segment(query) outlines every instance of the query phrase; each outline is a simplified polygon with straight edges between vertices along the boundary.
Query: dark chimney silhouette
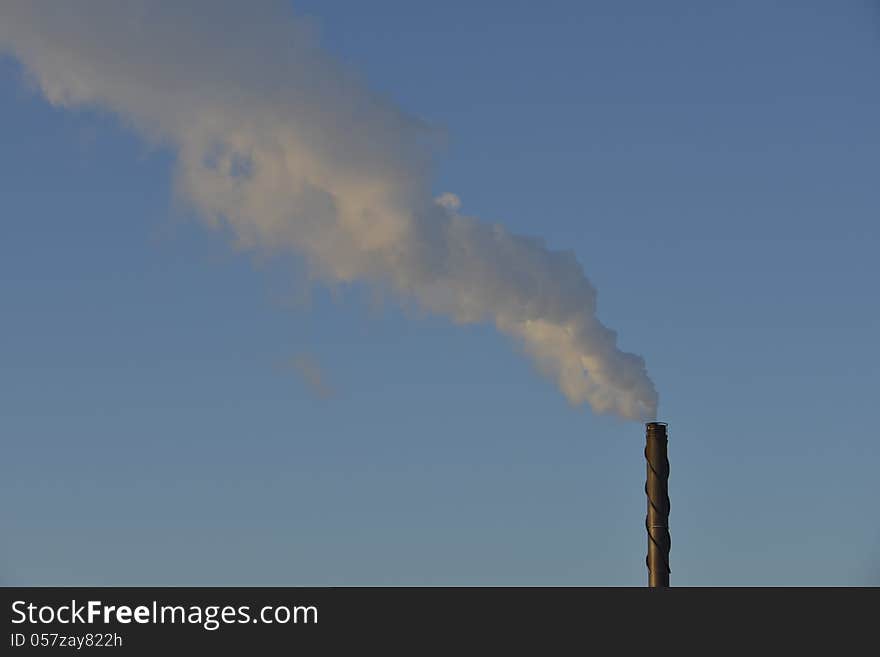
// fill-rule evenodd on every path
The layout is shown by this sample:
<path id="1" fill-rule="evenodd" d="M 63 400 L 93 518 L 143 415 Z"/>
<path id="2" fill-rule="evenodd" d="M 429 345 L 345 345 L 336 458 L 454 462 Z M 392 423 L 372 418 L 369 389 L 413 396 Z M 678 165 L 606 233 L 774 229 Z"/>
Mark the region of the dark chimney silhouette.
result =
<path id="1" fill-rule="evenodd" d="M 648 587 L 668 587 L 670 583 L 669 555 L 671 544 L 668 521 L 670 509 L 668 491 L 669 463 L 667 453 L 668 440 L 667 435 L 667 424 L 659 422 L 646 423 L 646 440 L 645 455 L 647 463 L 647 476 L 645 488 L 647 499 L 646 527 L 648 538 L 648 550 L 646 562 L 649 573 Z"/>

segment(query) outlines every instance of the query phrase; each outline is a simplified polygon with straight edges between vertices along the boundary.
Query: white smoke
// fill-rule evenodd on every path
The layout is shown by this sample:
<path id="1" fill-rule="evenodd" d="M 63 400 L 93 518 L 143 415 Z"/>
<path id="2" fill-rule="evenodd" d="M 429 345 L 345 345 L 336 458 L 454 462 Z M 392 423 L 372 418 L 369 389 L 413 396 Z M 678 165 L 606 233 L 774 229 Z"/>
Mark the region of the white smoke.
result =
<path id="1" fill-rule="evenodd" d="M 177 184 L 180 192 L 212 226 L 227 227 L 239 243 L 253 249 L 293 250 L 304 256 L 316 276 L 329 281 L 367 280 L 459 323 L 491 322 L 503 333 L 516 339 L 573 404 L 588 403 L 597 413 L 615 413 L 630 419 L 653 419 L 658 397 L 641 357 L 618 350 L 615 335 L 596 318 L 596 294 L 572 252 L 550 251 L 541 240 L 511 234 L 503 228 L 460 213 L 460 199 L 450 193 L 433 200 L 430 190 L 430 131 L 418 120 L 406 115 L 321 51 L 307 24 L 290 16 L 284 2 L 227 2 L 152 0 L 81 0 L 74 3 L 43 0 L 0 0 L 0 48 L 14 55 L 51 104 L 109 110 L 146 137 L 166 145 L 177 154 Z"/>

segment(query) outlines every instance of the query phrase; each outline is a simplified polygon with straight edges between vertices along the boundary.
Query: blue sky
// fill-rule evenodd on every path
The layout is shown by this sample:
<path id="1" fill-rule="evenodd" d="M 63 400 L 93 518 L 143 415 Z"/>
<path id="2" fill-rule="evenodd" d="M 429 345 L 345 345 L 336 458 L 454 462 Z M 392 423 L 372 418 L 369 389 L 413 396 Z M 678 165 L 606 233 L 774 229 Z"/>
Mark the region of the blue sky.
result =
<path id="1" fill-rule="evenodd" d="M 644 585 L 645 570 L 643 426 L 575 407 L 491 326 L 461 326 L 405 308 L 361 285 L 311 285 L 304 263 L 290 254 L 263 256 L 231 247 L 226 235 L 206 229 L 174 195 L 174 152 L 147 143 L 108 112 L 50 107 L 11 57 L 0 60 L 0 173 L 4 198 L 0 252 L 0 429 L 7 455 L 0 461 L 3 584 L 270 584 L 289 585 L 481 584 Z M 742 3 L 695 8 L 693 3 L 473 3 L 337 2 L 297 2 L 295 11 L 316 21 L 324 48 L 405 110 L 443 131 L 432 182 L 435 193 L 455 191 L 466 211 L 575 253 L 598 291 L 598 316 L 618 332 L 621 348 L 643 355 L 660 394 L 660 419 L 670 423 L 672 584 L 870 584 L 880 583 L 880 533 L 875 506 L 877 374 L 880 367 L 877 245 L 880 155 L 880 12 L 869 2 Z M 290 363 L 304 355 L 318 367 L 334 394 L 316 395 Z"/>

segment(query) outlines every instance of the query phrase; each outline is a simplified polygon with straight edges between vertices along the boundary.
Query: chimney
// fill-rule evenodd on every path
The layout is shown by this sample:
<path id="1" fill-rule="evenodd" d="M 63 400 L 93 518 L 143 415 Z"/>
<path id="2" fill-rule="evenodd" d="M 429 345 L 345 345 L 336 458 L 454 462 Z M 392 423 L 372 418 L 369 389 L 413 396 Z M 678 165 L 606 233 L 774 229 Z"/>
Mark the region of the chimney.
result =
<path id="1" fill-rule="evenodd" d="M 647 497 L 647 505 L 646 528 L 648 536 L 648 550 L 646 562 L 649 573 L 648 587 L 668 587 L 670 580 L 669 555 L 671 543 L 668 525 L 670 506 L 668 494 L 669 461 L 667 455 L 667 424 L 660 422 L 651 422 L 646 424 L 646 440 L 645 455 L 647 463 L 647 476 L 645 490 Z"/>

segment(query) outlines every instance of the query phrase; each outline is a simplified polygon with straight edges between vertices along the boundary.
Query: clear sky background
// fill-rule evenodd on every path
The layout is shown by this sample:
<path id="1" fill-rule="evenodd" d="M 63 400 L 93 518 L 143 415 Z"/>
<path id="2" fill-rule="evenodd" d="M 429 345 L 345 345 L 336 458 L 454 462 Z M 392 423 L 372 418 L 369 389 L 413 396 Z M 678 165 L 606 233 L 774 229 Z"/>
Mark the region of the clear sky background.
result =
<path id="1" fill-rule="evenodd" d="M 511 343 L 487 326 L 461 327 L 407 310 L 361 286 L 313 287 L 297 259 L 239 253 L 175 203 L 170 152 L 151 147 L 106 113 L 54 109 L 25 83 L 14 59 L 0 59 L 0 516 L 0 582 L 25 585 L 447 585 L 644 585 L 644 427 L 572 407 Z M 436 162 L 435 192 L 457 192 L 466 211 L 574 252 L 599 291 L 599 316 L 618 332 L 622 348 L 643 355 L 660 393 L 660 419 L 670 423 L 672 572 L 673 585 L 880 584 L 880 514 L 877 510 L 880 243 L 880 9 L 867 1 L 736 2 L 321 2 L 296 2 L 296 11 L 317 21 L 325 48 L 406 110 L 443 129 L 447 142 Z"/>

